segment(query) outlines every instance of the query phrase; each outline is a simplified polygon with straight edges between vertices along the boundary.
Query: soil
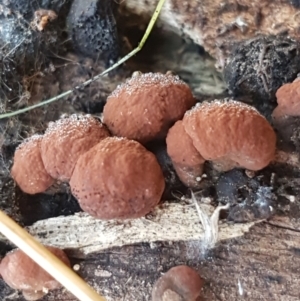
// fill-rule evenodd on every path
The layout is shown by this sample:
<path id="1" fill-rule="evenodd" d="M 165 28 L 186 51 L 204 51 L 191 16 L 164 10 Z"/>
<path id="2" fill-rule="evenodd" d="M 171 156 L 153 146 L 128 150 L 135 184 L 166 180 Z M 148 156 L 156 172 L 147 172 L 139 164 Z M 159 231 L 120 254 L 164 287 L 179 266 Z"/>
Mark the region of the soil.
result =
<path id="1" fill-rule="evenodd" d="M 158 242 L 154 244 L 142 244 L 110 249 L 102 253 L 93 254 L 83 258 L 71 257 L 72 263 L 80 266 L 79 275 L 112 300 L 149 300 L 152 286 L 159 276 L 173 266 L 186 263 L 198 270 L 205 279 L 206 283 L 202 293 L 203 300 L 299 300 L 300 238 L 298 229 L 300 224 L 300 160 L 298 154 L 297 128 L 294 120 L 284 125 L 294 139 L 289 139 L 278 130 L 280 156 L 267 168 L 254 174 L 239 169 L 222 174 L 216 173 L 208 163 L 205 169 L 207 177 L 203 179 L 197 195 L 213 199 L 215 207 L 219 203 L 230 203 L 230 210 L 220 217 L 237 223 L 263 219 L 266 221 L 255 226 L 243 237 L 222 242 L 204 258 L 199 255 L 199 242 Z M 57 119 L 62 115 L 82 112 L 100 116 L 107 97 L 115 88 L 135 71 L 150 72 L 165 72 L 169 70 L 178 75 L 189 84 L 199 102 L 228 96 L 222 75 L 215 70 L 215 61 L 206 54 L 201 47 L 175 33 L 155 28 L 142 51 L 122 66 L 86 87 L 78 89 L 68 97 L 43 107 L 9 119 L 0 120 L 0 208 L 23 226 L 28 226 L 39 220 L 63 215 L 68 216 L 80 211 L 79 205 L 68 189 L 31 196 L 21 192 L 9 175 L 15 148 L 26 138 L 36 133 L 43 133 L 49 122 Z M 143 34 L 146 24 L 141 18 L 128 14 L 116 15 L 116 28 L 113 19 L 103 21 L 102 26 L 109 26 L 114 35 L 102 45 L 97 42 L 93 49 L 84 44 L 72 44 L 66 36 L 66 16 L 71 7 L 71 1 L 65 1 L 65 5 L 59 5 L 60 1 L 49 1 L 45 8 L 58 11 L 58 23 L 51 22 L 42 33 L 34 31 L 28 24 L 33 12 L 40 7 L 28 7 L 25 1 L 19 1 L 20 7 L 7 6 L 13 16 L 4 11 L 5 3 L 0 5 L 1 18 L 18 25 L 14 30 L 20 35 L 26 32 L 31 40 L 26 47 L 21 46 L 9 61 L 6 56 L 14 48 L 3 50 L 6 42 L 0 37 L 0 66 L 1 72 L 0 99 L 0 112 L 11 111 L 49 98 L 71 89 L 101 72 L 119 57 L 131 50 L 139 41 Z M 166 154 L 164 143 L 147 146 L 157 155 L 166 177 L 167 187 L 163 199 L 173 202 L 190 192 L 179 181 Z M 0 281 L 0 300 L 23 300 L 22 296 Z M 76 300 L 67 291 L 61 290 L 49 294 L 41 300 Z M 78 20 L 68 18 L 69 24 L 82 42 L 82 32 L 78 34 Z M 104 30 L 94 27 L 101 15 L 87 19 L 92 32 Z M 1 257 L 14 246 L 0 242 Z M 24 56 L 30 59 L 21 68 L 17 68 Z M 86 11 L 92 14 L 96 1 L 88 1 L 91 9 Z M 21 11 L 20 22 L 16 20 L 16 10 Z M 267 110 L 260 110 L 269 118 L 269 106 Z M 110 43 L 114 45 L 112 51 L 108 51 Z M 95 40 L 102 40 L 97 34 Z M 73 9 L 78 1 L 74 0 Z"/>

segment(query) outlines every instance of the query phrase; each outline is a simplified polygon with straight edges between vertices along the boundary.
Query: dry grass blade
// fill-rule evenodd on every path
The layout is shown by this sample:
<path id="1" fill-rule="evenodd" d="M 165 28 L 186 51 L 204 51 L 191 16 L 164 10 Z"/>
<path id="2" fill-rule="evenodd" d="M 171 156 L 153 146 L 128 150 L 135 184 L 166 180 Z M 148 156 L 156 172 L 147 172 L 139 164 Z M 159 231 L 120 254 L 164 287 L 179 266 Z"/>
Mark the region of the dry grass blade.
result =
<path id="1" fill-rule="evenodd" d="M 150 21 L 146 30 L 142 38 L 137 47 L 128 54 L 113 65 L 98 75 L 90 79 L 78 86 L 59 95 L 31 106 L 26 107 L 22 109 L 0 115 L 0 119 L 8 118 L 17 115 L 21 114 L 34 109 L 40 107 L 47 105 L 69 95 L 75 91 L 80 88 L 85 87 L 92 83 L 116 68 L 125 62 L 132 57 L 142 49 L 148 38 L 154 26 L 162 8 L 164 4 L 165 0 L 159 0 L 159 1 Z"/>

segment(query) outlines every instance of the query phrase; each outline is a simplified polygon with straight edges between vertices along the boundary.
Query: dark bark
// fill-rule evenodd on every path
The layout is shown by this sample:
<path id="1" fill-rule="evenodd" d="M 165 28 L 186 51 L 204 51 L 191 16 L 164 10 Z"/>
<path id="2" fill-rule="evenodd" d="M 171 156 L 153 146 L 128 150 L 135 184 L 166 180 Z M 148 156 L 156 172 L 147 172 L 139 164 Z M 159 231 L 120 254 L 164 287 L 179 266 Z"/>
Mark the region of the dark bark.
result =
<path id="1" fill-rule="evenodd" d="M 269 222 L 263 222 L 253 227 L 250 232 L 239 238 L 224 241 L 206 255 L 206 257 L 202 257 L 199 245 L 197 241 L 175 243 L 161 242 L 150 245 L 146 243 L 118 248 L 113 248 L 97 254 L 92 254 L 83 259 L 71 258 L 73 263 L 80 265 L 79 274 L 95 288 L 110 300 L 134 300 L 149 301 L 153 283 L 165 272 L 171 267 L 182 264 L 186 264 L 196 269 L 205 280 L 205 285 L 202 294 L 203 300 L 211 301 L 228 300 L 275 300 L 295 301 L 300 299 L 299 287 L 300 283 L 300 220 L 281 219 L 277 217 Z M 43 301 L 66 300 L 77 300 L 69 294 L 58 290 L 44 297 Z M 1 301 L 14 292 L 1 282 L 1 291 L 0 295 Z M 11 299 L 18 301 L 24 300 L 19 296 Z"/>

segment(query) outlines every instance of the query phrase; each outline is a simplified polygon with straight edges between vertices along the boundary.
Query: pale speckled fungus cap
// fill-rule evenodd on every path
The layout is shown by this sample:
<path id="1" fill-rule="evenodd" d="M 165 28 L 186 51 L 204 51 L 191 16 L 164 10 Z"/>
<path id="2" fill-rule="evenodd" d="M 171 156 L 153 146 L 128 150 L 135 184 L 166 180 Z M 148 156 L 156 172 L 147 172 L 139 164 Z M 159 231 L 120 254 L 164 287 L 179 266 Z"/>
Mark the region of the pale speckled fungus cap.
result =
<path id="1" fill-rule="evenodd" d="M 195 100 L 188 85 L 176 76 L 170 74 L 152 73 L 147 73 L 130 78 L 124 83 L 118 86 L 108 98 L 103 113 L 103 121 L 108 127 L 112 134 L 116 136 L 132 139 L 144 144 L 154 139 L 164 139 L 169 128 L 178 120 L 182 118 L 185 112 L 195 104 Z"/>
<path id="2" fill-rule="evenodd" d="M 44 135 L 41 145 L 41 153 L 43 162 L 48 173 L 55 179 L 62 181 L 69 181 L 76 163 L 79 157 L 103 139 L 110 135 L 105 126 L 99 121 L 90 115 L 78 115 L 74 114 L 69 117 L 60 119 L 55 122 L 50 123 Z"/>
<path id="3" fill-rule="evenodd" d="M 54 183 L 54 179 L 48 174 L 44 166 L 41 156 L 41 143 L 43 136 L 39 135 L 35 135 L 25 140 L 18 147 L 15 152 L 14 157 L 14 162 L 11 170 L 11 174 L 13 178 L 21 189 L 23 191 L 29 194 L 33 194 L 40 193 L 45 191 Z"/>

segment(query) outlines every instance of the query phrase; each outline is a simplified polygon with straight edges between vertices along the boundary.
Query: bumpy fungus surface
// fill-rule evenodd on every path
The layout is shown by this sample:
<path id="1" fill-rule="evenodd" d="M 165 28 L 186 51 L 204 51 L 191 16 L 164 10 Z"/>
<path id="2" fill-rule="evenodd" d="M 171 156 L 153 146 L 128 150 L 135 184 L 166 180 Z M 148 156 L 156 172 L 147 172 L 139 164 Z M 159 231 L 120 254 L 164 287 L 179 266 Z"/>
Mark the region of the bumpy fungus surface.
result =
<path id="1" fill-rule="evenodd" d="M 278 106 L 274 110 L 272 114 L 273 124 L 276 129 L 277 133 L 278 141 L 278 146 L 282 149 L 293 151 L 295 150 L 298 151 L 300 150 L 300 109 L 300 78 L 297 78 L 294 82 L 286 84 L 282 86 L 277 90 L 276 94 Z"/>
<path id="2" fill-rule="evenodd" d="M 216 167 L 223 171 L 228 170 L 234 167 L 241 167 L 253 170 L 259 170 L 267 166 L 274 157 L 275 153 L 276 139 L 275 132 L 268 122 L 257 110 L 250 106 L 233 100 L 221 101 L 205 102 L 198 105 L 184 115 L 183 124 L 185 130 L 192 139 L 193 144 L 205 160 L 209 160 L 214 162 Z"/>
<path id="3" fill-rule="evenodd" d="M 196 271 L 191 268 L 187 266 L 182 265 L 182 266 L 173 267 L 159 279 L 154 285 L 152 292 L 152 301 L 196 301 L 200 294 L 203 285 L 203 281 Z"/>
<path id="4" fill-rule="evenodd" d="M 165 183 L 162 171 L 154 155 L 137 142 L 123 138 L 110 137 L 103 140 L 79 158 L 71 178 L 70 184 L 73 195 L 77 198 L 82 209 L 93 216 L 102 219 L 118 219 L 137 218 L 143 216 L 151 211 L 159 202 L 165 187 Z"/>
<path id="5" fill-rule="evenodd" d="M 43 136 L 39 135 L 35 135 L 30 138 L 26 139 L 17 149 L 14 156 L 14 163 L 11 170 L 11 174 L 21 190 L 29 194 L 34 194 L 43 192 L 49 188 L 54 182 L 54 180 L 47 172 L 44 166 L 41 155 L 41 143 Z"/>
<path id="6" fill-rule="evenodd" d="M 20 250 L 14 250 L 6 255 L 1 262 L 0 267 L 0 273 L 2 277 L 7 284 L 14 289 L 21 290 L 24 296 L 27 300 L 36 300 L 40 298 L 45 295 L 48 290 L 58 289 L 62 286 L 46 272 L 23 252 Z M 61 250 L 57 248 L 53 247 L 47 246 L 47 249 L 60 259 L 63 262 L 68 266 L 70 266 L 70 263 L 65 253 Z"/>
<path id="7" fill-rule="evenodd" d="M 55 122 L 50 123 L 44 135 L 41 145 L 42 160 L 48 173 L 54 178 L 63 181 L 68 181 L 71 177 L 75 165 L 79 157 L 103 139 L 109 136 L 108 130 L 98 121 L 90 115 L 76 115 L 74 114 L 67 118 L 61 119 Z"/>
<path id="8" fill-rule="evenodd" d="M 167 152 L 167 147 L 165 141 L 155 141 L 152 143 L 147 144 L 147 149 L 154 154 L 156 158 L 162 169 L 165 180 L 165 189 L 162 198 L 164 200 L 169 200 L 174 198 L 174 190 L 176 193 L 180 193 L 184 195 L 188 193 L 188 188 L 182 182 L 178 176 L 174 168 L 173 163 L 170 157 Z"/>
<path id="9" fill-rule="evenodd" d="M 139 76 L 134 76 L 119 86 L 108 98 L 103 112 L 104 122 L 114 135 L 136 140 L 142 143 L 155 139 L 165 138 L 167 132 L 169 128 L 173 123 L 182 118 L 185 112 L 195 104 L 195 100 L 190 89 L 187 84 L 182 81 L 176 76 L 169 74 L 151 73 L 147 73 Z"/>
<path id="10" fill-rule="evenodd" d="M 192 141 L 188 134 L 185 131 L 181 121 L 177 121 L 173 127 L 169 131 L 166 139 L 167 147 L 167 151 L 172 161 L 175 170 L 178 176 L 183 183 L 189 187 L 197 187 L 200 181 L 197 181 L 198 177 L 202 175 L 203 171 L 203 165 L 205 161 L 203 158 L 194 146 Z"/>
<path id="11" fill-rule="evenodd" d="M 276 119 L 277 119 L 288 116 L 300 116 L 300 80 L 298 77 L 294 82 L 286 84 L 282 86 L 277 90 L 276 95 L 278 105 L 273 112 L 272 117 Z"/>

